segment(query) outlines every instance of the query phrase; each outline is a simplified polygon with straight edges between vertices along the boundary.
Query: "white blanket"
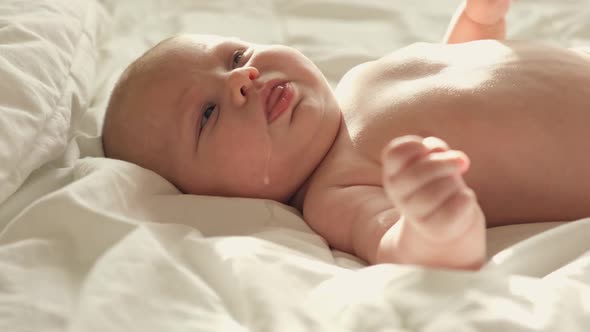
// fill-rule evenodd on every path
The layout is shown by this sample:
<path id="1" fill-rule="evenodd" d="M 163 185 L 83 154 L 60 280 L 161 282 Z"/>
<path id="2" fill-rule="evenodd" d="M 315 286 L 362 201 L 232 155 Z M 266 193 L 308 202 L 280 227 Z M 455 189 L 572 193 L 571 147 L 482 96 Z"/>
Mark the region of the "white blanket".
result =
<path id="1" fill-rule="evenodd" d="M 0 38 L 4 38 L 1 23 L 45 41 L 57 50 L 36 55 L 76 60 L 74 66 L 38 77 L 41 86 L 66 79 L 70 98 L 58 112 L 69 116 L 61 131 L 36 131 L 37 138 L 14 148 L 21 151 L 34 142 L 53 142 L 53 149 L 33 155 L 32 168 L 0 191 L 8 197 L 0 199 L 0 331 L 439 331 L 588 331 L 590 316 L 590 218 L 574 222 L 511 226 L 489 230 L 491 262 L 478 273 L 426 269 L 413 266 L 383 265 L 369 267 L 351 255 L 331 250 L 323 239 L 312 232 L 294 209 L 272 201 L 181 195 L 171 184 L 152 172 L 127 163 L 103 158 L 99 136 L 103 112 L 112 84 L 127 63 L 161 38 L 183 31 L 234 35 L 259 42 L 278 42 L 298 47 L 320 66 L 334 85 L 353 64 L 375 58 L 414 41 L 439 41 L 457 1 L 428 0 L 417 4 L 372 0 L 322 1 L 282 0 L 242 2 L 231 1 L 79 0 L 75 6 L 65 0 L 50 0 L 51 16 L 44 1 L 18 0 L 0 8 Z M 590 42 L 590 9 L 587 1 L 520 0 L 515 4 L 509 20 L 511 38 L 543 40 L 565 46 L 580 46 Z M 0 93 L 0 118 L 13 138 L 20 123 L 7 116 L 9 109 L 49 112 L 42 104 L 4 98 Z M 80 24 L 66 26 L 67 34 L 50 34 L 60 16 L 74 17 Z M 34 73 L 26 63 L 12 71 L 15 84 Z M 84 30 L 85 42 L 64 49 L 63 36 L 78 36 Z M 11 40 L 23 50 L 28 40 Z M 13 17 L 27 17 L 13 24 Z M 46 98 L 35 92 L 33 98 Z M 30 151 L 43 151 L 31 145 Z"/>

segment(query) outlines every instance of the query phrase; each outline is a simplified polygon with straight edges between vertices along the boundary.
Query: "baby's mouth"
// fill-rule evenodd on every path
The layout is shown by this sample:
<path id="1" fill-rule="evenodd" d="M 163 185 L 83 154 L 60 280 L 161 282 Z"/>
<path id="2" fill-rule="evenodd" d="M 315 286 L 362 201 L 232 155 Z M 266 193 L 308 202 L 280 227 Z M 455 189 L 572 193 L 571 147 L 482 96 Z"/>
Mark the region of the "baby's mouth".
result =
<path id="1" fill-rule="evenodd" d="M 283 113 L 288 109 L 293 100 L 294 94 L 293 87 L 291 83 L 286 81 L 276 81 L 274 82 L 269 82 L 267 95 L 265 107 L 265 111 L 267 118 L 268 123 L 271 123 Z"/>

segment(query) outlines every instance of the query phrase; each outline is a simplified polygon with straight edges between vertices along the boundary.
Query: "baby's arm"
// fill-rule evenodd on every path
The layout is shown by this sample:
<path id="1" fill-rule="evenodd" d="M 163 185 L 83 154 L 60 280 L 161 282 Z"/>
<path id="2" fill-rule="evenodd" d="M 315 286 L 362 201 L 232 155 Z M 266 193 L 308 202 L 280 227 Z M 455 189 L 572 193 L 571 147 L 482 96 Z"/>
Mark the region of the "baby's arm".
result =
<path id="1" fill-rule="evenodd" d="M 504 39 L 506 34 L 506 25 L 505 16 L 510 6 L 511 0 L 465 0 L 459 7 L 453 17 L 443 40 L 447 43 L 461 43 L 475 40 L 488 39 Z"/>
<path id="2" fill-rule="evenodd" d="M 385 148 L 383 158 L 383 186 L 358 185 L 333 187 L 323 191 L 312 191 L 306 199 L 305 218 L 312 228 L 326 239 L 333 248 L 352 253 L 372 264 L 385 263 L 413 264 L 448 268 L 475 269 L 480 267 L 485 258 L 485 220 L 473 193 L 464 183 L 460 173 L 467 169 L 468 160 L 461 152 L 450 150 L 442 141 L 432 138 L 424 140 L 415 136 L 405 136 L 394 140 Z"/>

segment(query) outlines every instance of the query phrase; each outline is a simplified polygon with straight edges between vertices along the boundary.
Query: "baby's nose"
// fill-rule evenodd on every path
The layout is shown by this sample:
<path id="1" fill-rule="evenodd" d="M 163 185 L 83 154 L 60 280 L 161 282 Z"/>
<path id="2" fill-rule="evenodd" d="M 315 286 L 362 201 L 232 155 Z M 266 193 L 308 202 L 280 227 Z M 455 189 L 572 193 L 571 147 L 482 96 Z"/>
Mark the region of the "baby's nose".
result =
<path id="1" fill-rule="evenodd" d="M 253 81 L 259 77 L 259 72 L 256 68 L 252 67 L 240 67 L 242 68 L 237 68 L 232 71 L 228 79 L 228 83 L 232 100 L 236 105 L 240 106 L 244 104 L 247 100 L 249 91 L 254 85 Z"/>

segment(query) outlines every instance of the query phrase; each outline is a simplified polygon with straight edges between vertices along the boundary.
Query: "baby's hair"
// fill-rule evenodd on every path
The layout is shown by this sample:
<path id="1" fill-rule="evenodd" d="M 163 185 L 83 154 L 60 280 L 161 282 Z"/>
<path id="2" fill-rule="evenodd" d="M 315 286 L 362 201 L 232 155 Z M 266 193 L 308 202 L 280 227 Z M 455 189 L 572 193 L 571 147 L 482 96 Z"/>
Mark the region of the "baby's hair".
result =
<path id="1" fill-rule="evenodd" d="M 158 52 L 162 45 L 164 45 L 178 37 L 174 36 L 163 40 L 148 50 L 130 64 L 122 73 L 118 79 L 111 93 L 105 113 L 102 130 L 102 141 L 105 157 L 123 160 L 138 164 L 145 167 L 142 162 L 134 153 L 134 146 L 133 137 L 129 134 L 134 131 L 129 130 L 131 126 L 136 125 L 135 121 L 128 121 L 129 115 L 135 111 L 132 100 L 141 96 L 136 96 L 139 88 L 145 84 L 145 78 L 149 76 L 155 61 L 161 56 L 161 52 Z"/>

